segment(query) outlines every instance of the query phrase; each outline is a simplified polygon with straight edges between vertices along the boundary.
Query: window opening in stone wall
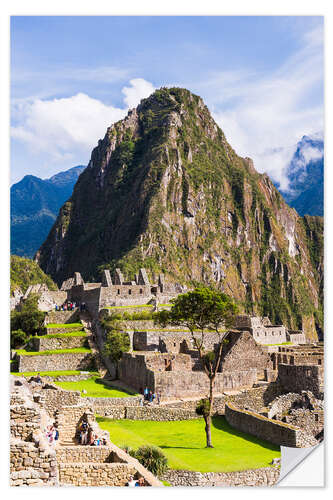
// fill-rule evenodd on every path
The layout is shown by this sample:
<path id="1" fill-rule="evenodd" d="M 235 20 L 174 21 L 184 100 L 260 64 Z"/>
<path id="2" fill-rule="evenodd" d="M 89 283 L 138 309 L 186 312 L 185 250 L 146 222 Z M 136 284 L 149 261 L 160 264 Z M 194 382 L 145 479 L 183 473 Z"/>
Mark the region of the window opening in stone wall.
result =
<path id="1" fill-rule="evenodd" d="M 128 292 L 129 295 L 131 295 L 131 289 L 129 289 Z"/>
<path id="2" fill-rule="evenodd" d="M 118 289 L 117 292 L 118 296 L 120 293 L 120 289 Z"/>
<path id="3" fill-rule="evenodd" d="M 140 294 L 144 293 L 143 292 L 142 288 L 141 290 L 140 288 Z"/>

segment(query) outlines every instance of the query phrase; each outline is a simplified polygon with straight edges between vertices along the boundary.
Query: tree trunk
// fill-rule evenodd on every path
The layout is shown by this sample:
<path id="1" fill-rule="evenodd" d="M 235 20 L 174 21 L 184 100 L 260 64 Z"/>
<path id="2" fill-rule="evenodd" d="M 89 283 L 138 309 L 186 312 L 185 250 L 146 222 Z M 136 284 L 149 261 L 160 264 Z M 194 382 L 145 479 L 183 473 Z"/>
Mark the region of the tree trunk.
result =
<path id="1" fill-rule="evenodd" d="M 210 448 L 214 448 L 213 447 L 211 440 L 211 416 L 209 415 L 204 417 L 205 421 L 206 442 L 206 447 Z"/>
<path id="2" fill-rule="evenodd" d="M 215 377 L 209 377 L 210 386 L 209 389 L 209 413 L 206 417 L 205 420 L 206 426 L 205 424 L 206 436 L 206 440 L 207 442 L 206 447 L 213 448 L 213 447 L 211 439 L 211 423 L 212 417 L 211 419 L 212 414 L 214 397 L 213 395 L 213 391 L 214 381 Z"/>

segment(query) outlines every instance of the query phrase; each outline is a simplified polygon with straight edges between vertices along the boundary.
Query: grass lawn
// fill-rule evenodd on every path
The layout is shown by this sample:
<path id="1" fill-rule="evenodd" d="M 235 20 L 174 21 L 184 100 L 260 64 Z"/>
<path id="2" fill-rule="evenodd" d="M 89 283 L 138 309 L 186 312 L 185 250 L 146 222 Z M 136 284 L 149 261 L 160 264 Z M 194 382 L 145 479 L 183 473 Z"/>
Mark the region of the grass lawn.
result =
<path id="1" fill-rule="evenodd" d="M 70 323 L 64 324 L 50 323 L 45 325 L 46 328 L 72 328 L 83 327 L 82 323 L 81 322 L 79 323 Z"/>
<path id="2" fill-rule="evenodd" d="M 76 337 L 86 337 L 87 335 L 85 331 L 75 331 L 71 332 L 62 333 L 54 334 L 49 334 L 37 336 L 33 337 L 35 338 L 57 338 Z"/>
<path id="3" fill-rule="evenodd" d="M 108 386 L 109 385 L 104 384 L 102 380 L 97 377 L 93 377 L 86 380 L 74 382 L 56 382 L 56 385 L 66 390 L 81 391 L 84 389 L 87 391 L 87 394 L 82 394 L 83 397 L 126 397 L 138 395 L 135 393 L 129 392 Z"/>
<path id="4" fill-rule="evenodd" d="M 111 441 L 121 447 L 127 445 L 135 449 L 142 445 L 149 444 L 157 446 L 162 449 L 168 459 L 170 468 L 192 470 L 202 472 L 229 472 L 270 466 L 271 458 L 280 457 L 280 447 L 236 430 L 229 426 L 224 417 L 214 417 L 212 427 L 212 441 L 215 448 L 209 449 L 205 447 L 204 419 L 168 422 L 121 420 L 113 420 L 103 417 L 97 417 L 97 421 L 102 429 L 109 431 Z"/>
<path id="5" fill-rule="evenodd" d="M 23 349 L 16 350 L 17 355 L 25 355 L 29 356 L 46 355 L 58 354 L 75 353 L 90 353 L 92 349 L 82 347 L 81 348 L 63 349 L 50 350 L 40 351 L 27 351 Z"/>
<path id="6" fill-rule="evenodd" d="M 28 377 L 35 376 L 39 373 L 43 378 L 43 376 L 47 376 L 55 378 L 62 376 L 67 376 L 80 375 L 80 374 L 85 371 L 77 371 L 71 370 L 73 371 L 43 371 L 39 372 L 35 371 L 29 372 L 11 372 L 11 375 Z M 99 372 L 89 372 L 89 376 L 99 376 Z"/>

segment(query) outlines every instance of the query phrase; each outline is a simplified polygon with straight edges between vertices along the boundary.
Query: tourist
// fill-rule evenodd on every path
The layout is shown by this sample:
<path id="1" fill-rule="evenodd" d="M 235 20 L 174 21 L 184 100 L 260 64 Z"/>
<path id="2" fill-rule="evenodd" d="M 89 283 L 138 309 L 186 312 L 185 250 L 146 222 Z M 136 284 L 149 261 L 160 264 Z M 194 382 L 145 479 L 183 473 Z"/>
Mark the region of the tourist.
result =
<path id="1" fill-rule="evenodd" d="M 102 441 L 102 445 L 106 446 L 107 444 L 106 438 L 103 438 Z"/>
<path id="2" fill-rule="evenodd" d="M 156 394 L 154 392 L 152 395 L 152 399 L 153 403 L 156 398 Z"/>
<path id="3" fill-rule="evenodd" d="M 133 477 L 134 476 L 130 476 L 129 480 L 127 484 L 127 486 L 131 487 L 135 487 L 136 486 L 136 482 Z"/>
<path id="4" fill-rule="evenodd" d="M 160 405 L 160 397 L 161 397 L 160 393 L 157 393 L 157 404 Z"/>
<path id="5" fill-rule="evenodd" d="M 140 398 L 140 402 L 139 405 L 142 406 L 144 405 L 144 399 L 142 398 Z"/>
<path id="6" fill-rule="evenodd" d="M 35 379 L 36 383 L 41 384 L 42 384 L 42 379 L 40 375 L 40 373 L 38 373 L 36 378 Z"/>
<path id="7" fill-rule="evenodd" d="M 148 398 L 149 402 L 152 402 L 153 400 L 153 395 L 151 390 L 149 390 Z"/>
<path id="8" fill-rule="evenodd" d="M 147 386 L 146 388 L 145 386 L 144 393 L 144 399 L 147 400 L 148 400 L 149 391 Z"/>
<path id="9" fill-rule="evenodd" d="M 141 487 L 144 486 L 144 478 L 142 477 L 140 477 L 136 483 L 135 486 Z"/>

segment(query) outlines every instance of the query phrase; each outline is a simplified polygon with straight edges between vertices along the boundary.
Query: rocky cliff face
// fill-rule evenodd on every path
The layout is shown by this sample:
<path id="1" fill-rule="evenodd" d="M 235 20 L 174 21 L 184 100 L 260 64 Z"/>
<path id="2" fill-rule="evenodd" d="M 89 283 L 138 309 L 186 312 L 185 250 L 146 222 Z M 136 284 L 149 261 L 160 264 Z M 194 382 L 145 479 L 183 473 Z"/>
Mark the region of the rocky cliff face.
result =
<path id="1" fill-rule="evenodd" d="M 211 283 L 235 297 L 247 311 L 268 315 L 275 322 L 286 322 L 290 327 L 297 328 L 306 325 L 308 336 L 315 336 L 315 312 L 321 310 L 321 292 L 322 266 L 318 252 L 313 251 L 313 238 L 321 232 L 317 223 L 309 229 L 302 218 L 287 205 L 268 177 L 257 173 L 250 159 L 237 156 L 201 99 L 184 89 L 159 89 L 146 99 L 123 120 L 109 127 L 104 138 L 93 151 L 89 165 L 81 175 L 68 202 L 62 207 L 56 222 L 36 257 L 42 268 L 59 283 L 78 270 L 87 279 L 98 279 L 98 269 L 119 267 L 129 276 L 144 266 L 152 273 L 164 272 L 169 279 L 192 285 L 198 282 Z"/>

